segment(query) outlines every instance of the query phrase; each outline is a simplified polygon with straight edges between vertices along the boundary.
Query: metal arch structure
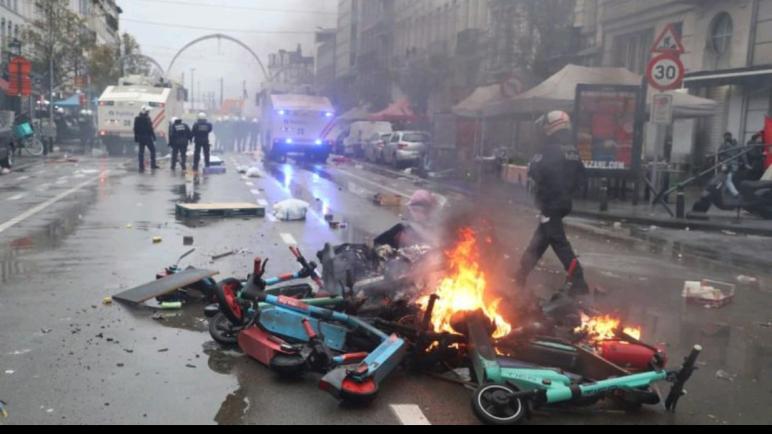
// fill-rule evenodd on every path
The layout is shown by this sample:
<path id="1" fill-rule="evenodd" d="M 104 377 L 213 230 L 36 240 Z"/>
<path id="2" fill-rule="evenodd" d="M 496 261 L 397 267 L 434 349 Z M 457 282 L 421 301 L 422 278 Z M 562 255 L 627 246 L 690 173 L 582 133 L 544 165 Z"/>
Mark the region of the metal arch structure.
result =
<path id="1" fill-rule="evenodd" d="M 204 41 L 214 39 L 225 39 L 238 45 L 247 50 L 258 63 L 266 79 L 270 80 L 270 77 L 263 63 L 257 54 L 247 45 L 238 39 L 221 33 L 216 33 L 198 38 L 190 42 L 181 48 L 175 55 L 168 66 L 167 71 L 171 72 L 175 63 L 182 53 L 192 46 Z"/>
<path id="2" fill-rule="evenodd" d="M 163 78 L 167 75 L 163 67 L 156 60 L 149 56 L 142 54 L 128 54 L 123 56 L 119 59 L 119 63 L 123 70 L 124 63 L 127 59 L 138 58 L 147 61 L 157 68 Z"/>

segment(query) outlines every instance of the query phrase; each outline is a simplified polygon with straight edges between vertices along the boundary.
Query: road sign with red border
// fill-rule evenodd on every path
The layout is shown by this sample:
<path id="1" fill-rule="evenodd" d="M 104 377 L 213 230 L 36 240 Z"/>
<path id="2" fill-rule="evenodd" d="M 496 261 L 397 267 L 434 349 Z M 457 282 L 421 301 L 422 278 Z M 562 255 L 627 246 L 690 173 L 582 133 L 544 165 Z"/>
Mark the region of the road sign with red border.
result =
<path id="1" fill-rule="evenodd" d="M 651 52 L 656 53 L 668 53 L 683 54 L 685 50 L 682 44 L 680 34 L 676 31 L 675 24 L 669 23 L 658 37 L 652 47 Z"/>
<path id="2" fill-rule="evenodd" d="M 651 86 L 660 91 L 666 91 L 681 88 L 685 73 L 685 68 L 677 54 L 662 54 L 653 58 L 648 65 L 646 76 L 648 81 Z"/>

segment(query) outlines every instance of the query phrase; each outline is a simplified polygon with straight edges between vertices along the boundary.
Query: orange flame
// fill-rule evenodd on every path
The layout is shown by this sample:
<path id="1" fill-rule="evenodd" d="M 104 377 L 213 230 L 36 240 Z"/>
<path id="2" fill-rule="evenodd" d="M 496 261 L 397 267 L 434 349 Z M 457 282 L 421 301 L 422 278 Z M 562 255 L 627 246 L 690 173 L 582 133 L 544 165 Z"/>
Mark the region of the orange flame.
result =
<path id="1" fill-rule="evenodd" d="M 460 312 L 474 312 L 481 309 L 495 325 L 494 338 L 500 338 L 510 334 L 512 327 L 498 312 L 500 300 L 496 300 L 490 303 L 485 302 L 486 280 L 485 275 L 479 265 L 479 253 L 474 231 L 468 228 L 460 231 L 461 241 L 450 251 L 445 253 L 450 263 L 451 275 L 442 279 L 434 293 L 438 296 L 433 309 L 431 322 L 436 332 L 455 332 L 451 325 L 451 320 L 454 315 Z M 425 310 L 428 304 L 429 296 L 421 298 L 418 302 L 419 306 Z"/>
<path id="2" fill-rule="evenodd" d="M 616 333 L 620 326 L 621 320 L 609 315 L 592 317 L 582 314 L 581 319 L 582 325 L 574 330 L 577 333 L 586 333 L 589 339 L 595 342 L 612 339 L 616 338 Z M 640 340 L 642 333 L 640 327 L 624 327 L 623 332 L 636 340 Z"/>

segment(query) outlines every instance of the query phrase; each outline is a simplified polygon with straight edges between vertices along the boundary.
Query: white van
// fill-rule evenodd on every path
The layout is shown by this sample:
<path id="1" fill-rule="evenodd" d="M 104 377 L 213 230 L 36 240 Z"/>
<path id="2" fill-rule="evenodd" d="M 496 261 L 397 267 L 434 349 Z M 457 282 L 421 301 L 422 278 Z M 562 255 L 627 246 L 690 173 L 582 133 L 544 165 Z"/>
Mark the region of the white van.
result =
<path id="1" fill-rule="evenodd" d="M 392 126 L 390 122 L 380 121 L 359 121 L 352 123 L 349 135 L 343 140 L 345 155 L 364 156 L 364 146 L 367 140 L 369 140 L 375 135 L 389 134 L 393 132 Z"/>
<path id="2" fill-rule="evenodd" d="M 110 155 L 119 155 L 134 146 L 133 123 L 142 106 L 148 106 L 150 110 L 150 116 L 158 140 L 156 144 L 160 154 L 165 153 L 164 147 L 168 144 L 168 129 L 171 118 L 183 116 L 184 110 L 184 102 L 187 96 L 184 88 L 172 82 L 159 83 L 148 77 L 137 76 L 122 77 L 117 86 L 108 86 L 98 100 L 98 135 Z"/>

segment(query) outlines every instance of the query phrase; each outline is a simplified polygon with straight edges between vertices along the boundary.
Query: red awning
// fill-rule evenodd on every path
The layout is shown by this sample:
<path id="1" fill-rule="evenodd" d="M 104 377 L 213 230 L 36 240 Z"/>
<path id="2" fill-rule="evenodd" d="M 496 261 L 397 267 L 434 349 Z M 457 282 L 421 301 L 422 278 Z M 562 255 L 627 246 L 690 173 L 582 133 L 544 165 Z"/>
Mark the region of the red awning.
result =
<path id="1" fill-rule="evenodd" d="M 402 99 L 394 102 L 385 109 L 379 112 L 369 115 L 368 120 L 373 121 L 406 122 L 413 122 L 418 120 L 418 116 L 414 112 L 408 99 Z"/>

